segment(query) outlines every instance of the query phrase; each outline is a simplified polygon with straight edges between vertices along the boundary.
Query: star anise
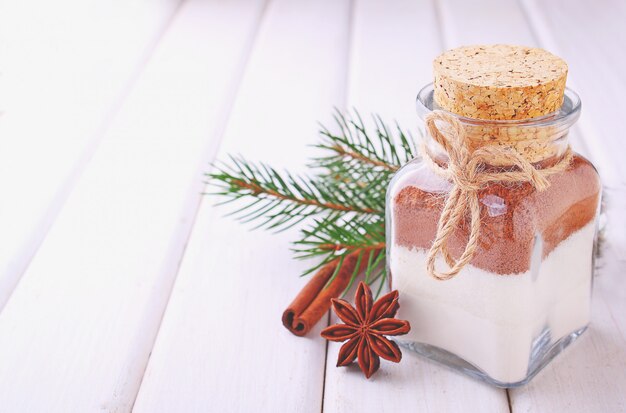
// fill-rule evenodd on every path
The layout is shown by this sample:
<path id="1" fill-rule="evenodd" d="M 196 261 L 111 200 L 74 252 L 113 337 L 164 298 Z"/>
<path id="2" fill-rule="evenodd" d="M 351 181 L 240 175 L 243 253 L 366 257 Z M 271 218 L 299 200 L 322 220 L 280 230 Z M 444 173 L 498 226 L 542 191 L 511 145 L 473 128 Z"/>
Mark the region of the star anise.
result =
<path id="1" fill-rule="evenodd" d="M 370 288 L 362 281 L 358 286 L 355 296 L 355 308 L 343 299 L 332 299 L 332 306 L 336 314 L 345 324 L 332 325 L 324 329 L 320 334 L 327 340 L 341 342 L 349 340 L 340 348 L 337 367 L 350 365 L 358 356 L 358 365 L 368 379 L 380 367 L 380 357 L 393 362 L 400 362 L 402 355 L 400 349 L 396 343 L 384 337 L 402 335 L 408 333 L 410 329 L 409 321 L 393 319 L 399 307 L 398 298 L 398 292 L 395 290 L 385 295 L 374 303 Z"/>

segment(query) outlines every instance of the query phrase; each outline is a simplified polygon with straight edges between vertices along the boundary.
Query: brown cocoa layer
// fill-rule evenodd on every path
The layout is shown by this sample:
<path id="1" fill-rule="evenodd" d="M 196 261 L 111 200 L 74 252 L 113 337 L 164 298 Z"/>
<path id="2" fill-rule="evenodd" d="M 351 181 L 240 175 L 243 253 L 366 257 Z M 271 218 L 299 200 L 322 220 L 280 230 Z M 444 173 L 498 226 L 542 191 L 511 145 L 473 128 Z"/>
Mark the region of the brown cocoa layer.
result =
<path id="1" fill-rule="evenodd" d="M 543 241 L 543 257 L 547 256 L 558 244 L 593 220 L 597 211 L 601 187 L 596 171 L 585 158 L 576 155 L 567 170 L 549 178 L 550 186 L 546 191 L 538 192 L 528 183 L 504 184 L 494 183 L 479 192 L 481 212 L 481 229 L 478 248 L 471 262 L 473 266 L 499 274 L 523 273 L 529 270 L 535 234 L 541 234 Z M 410 248 L 428 249 L 435 237 L 437 224 L 445 199 L 442 195 L 424 191 L 414 186 L 407 186 L 395 194 L 393 205 L 393 243 Z M 466 245 L 469 233 L 469 223 L 466 219 L 449 239 L 448 247 L 454 257 L 458 258 Z"/>

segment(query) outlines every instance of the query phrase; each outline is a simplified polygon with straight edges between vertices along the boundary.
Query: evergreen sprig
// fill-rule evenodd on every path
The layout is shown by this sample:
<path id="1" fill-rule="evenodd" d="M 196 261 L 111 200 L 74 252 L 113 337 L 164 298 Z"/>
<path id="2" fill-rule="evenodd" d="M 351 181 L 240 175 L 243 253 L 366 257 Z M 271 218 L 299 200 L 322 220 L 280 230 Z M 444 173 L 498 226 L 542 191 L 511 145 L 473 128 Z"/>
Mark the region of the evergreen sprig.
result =
<path id="1" fill-rule="evenodd" d="M 352 173 L 356 171 L 381 173 L 385 175 L 393 174 L 398 168 L 413 158 L 416 152 L 413 140 L 396 124 L 397 137 L 393 135 L 379 116 L 372 115 L 374 130 L 372 134 L 368 132 L 360 115 L 356 112 L 354 117 L 348 117 L 337 111 L 334 116 L 339 133 L 333 133 L 321 124 L 320 134 L 322 137 L 321 142 L 315 146 L 328 152 L 327 156 L 315 158 L 311 166 L 325 168 L 332 172 Z"/>
<path id="2" fill-rule="evenodd" d="M 381 203 L 376 194 L 378 183 L 362 184 L 357 181 L 348 182 L 340 177 L 336 179 L 316 179 L 305 176 L 292 174 L 288 172 L 280 173 L 275 169 L 265 164 L 257 164 L 240 157 L 231 157 L 231 163 L 219 165 L 217 171 L 208 175 L 218 190 L 214 194 L 228 198 L 221 203 L 227 203 L 246 198 L 248 202 L 231 213 L 244 222 L 259 220 L 257 227 L 282 230 L 290 227 L 313 215 L 327 214 L 333 218 L 338 218 L 347 214 L 380 215 L 384 214 L 384 202 Z"/>
<path id="3" fill-rule="evenodd" d="M 256 163 L 239 156 L 230 156 L 230 162 L 217 164 L 213 172 L 207 174 L 210 184 L 217 190 L 212 193 L 226 199 L 221 204 L 234 202 L 239 205 L 229 214 L 244 222 L 257 221 L 256 228 L 283 230 L 305 221 L 300 238 L 294 242 L 294 252 L 298 259 L 318 258 L 317 262 L 304 273 L 308 274 L 331 262 L 337 263 L 333 278 L 337 275 L 345 257 L 356 252 L 359 258 L 350 285 L 354 280 L 360 267 L 365 268 L 365 281 L 369 284 L 380 281 L 378 292 L 383 287 L 387 276 L 385 266 L 385 199 L 387 186 L 397 168 L 417 156 L 413 140 L 396 124 L 394 134 L 378 116 L 372 116 L 373 130 L 369 132 L 359 114 L 346 115 L 336 110 L 334 133 L 322 125 L 320 130 L 321 140 L 316 146 L 324 155 L 311 159 L 311 175 L 298 175 L 287 172 L 281 172 L 263 163 Z"/>

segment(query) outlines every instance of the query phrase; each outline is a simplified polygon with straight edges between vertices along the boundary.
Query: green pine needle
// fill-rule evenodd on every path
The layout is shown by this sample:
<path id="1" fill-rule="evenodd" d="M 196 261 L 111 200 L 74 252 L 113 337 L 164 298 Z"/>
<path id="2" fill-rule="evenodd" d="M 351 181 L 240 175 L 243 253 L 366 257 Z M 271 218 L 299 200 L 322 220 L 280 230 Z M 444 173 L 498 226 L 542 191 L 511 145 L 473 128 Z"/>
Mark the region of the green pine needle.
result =
<path id="1" fill-rule="evenodd" d="M 224 199 L 219 204 L 236 204 L 231 214 L 244 223 L 255 222 L 255 227 L 281 231 L 305 222 L 301 238 L 295 241 L 293 250 L 298 259 L 316 258 L 317 262 L 304 272 L 309 274 L 330 263 L 337 263 L 333 278 L 337 275 L 348 254 L 358 253 L 357 265 L 348 284 L 353 284 L 361 263 L 365 262 L 365 281 L 371 285 L 379 280 L 378 293 L 388 279 L 385 266 L 385 199 L 387 186 L 396 170 L 417 155 L 413 139 L 396 124 L 394 134 L 378 116 L 372 116 L 373 129 L 369 132 L 357 111 L 352 116 L 335 111 L 335 133 L 322 126 L 320 142 L 315 146 L 323 152 L 322 156 L 312 159 L 310 165 L 312 176 L 280 172 L 266 164 L 252 162 L 240 156 L 230 156 L 230 162 L 214 165 L 214 171 L 207 173 L 208 183 L 215 189 L 212 194 Z"/>

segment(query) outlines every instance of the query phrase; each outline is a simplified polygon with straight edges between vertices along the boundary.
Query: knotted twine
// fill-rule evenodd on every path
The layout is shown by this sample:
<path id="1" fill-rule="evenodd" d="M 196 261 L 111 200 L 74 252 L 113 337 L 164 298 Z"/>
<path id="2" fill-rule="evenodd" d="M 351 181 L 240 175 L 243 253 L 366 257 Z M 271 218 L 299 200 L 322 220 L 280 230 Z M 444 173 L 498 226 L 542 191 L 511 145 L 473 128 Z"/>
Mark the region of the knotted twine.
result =
<path id="1" fill-rule="evenodd" d="M 478 192 L 489 184 L 495 182 L 529 182 L 540 192 L 546 190 L 550 185 L 548 177 L 567 169 L 573 157 L 573 153 L 568 145 L 562 158 L 553 166 L 543 169 L 537 169 L 521 154 L 515 148 L 508 146 L 484 146 L 472 151 L 468 146 L 465 128 L 454 116 L 442 111 L 434 111 L 426 116 L 425 123 L 430 136 L 442 147 L 449 157 L 448 164 L 444 168 L 434 161 L 423 142 L 420 149 L 424 160 L 434 172 L 452 183 L 452 187 L 448 195 L 438 222 L 436 235 L 427 256 L 427 270 L 430 275 L 439 280 L 447 280 L 457 275 L 462 268 L 471 261 L 477 249 L 480 232 L 481 222 Z M 469 214 L 470 234 L 462 255 L 455 261 L 448 249 L 447 241 L 466 214 Z M 506 164 L 517 168 L 486 172 L 484 166 L 490 163 L 494 158 L 503 159 Z M 435 262 L 440 253 L 450 268 L 448 271 L 438 271 L 435 266 Z M 436 126 L 437 120 L 450 128 L 445 134 Z"/>

